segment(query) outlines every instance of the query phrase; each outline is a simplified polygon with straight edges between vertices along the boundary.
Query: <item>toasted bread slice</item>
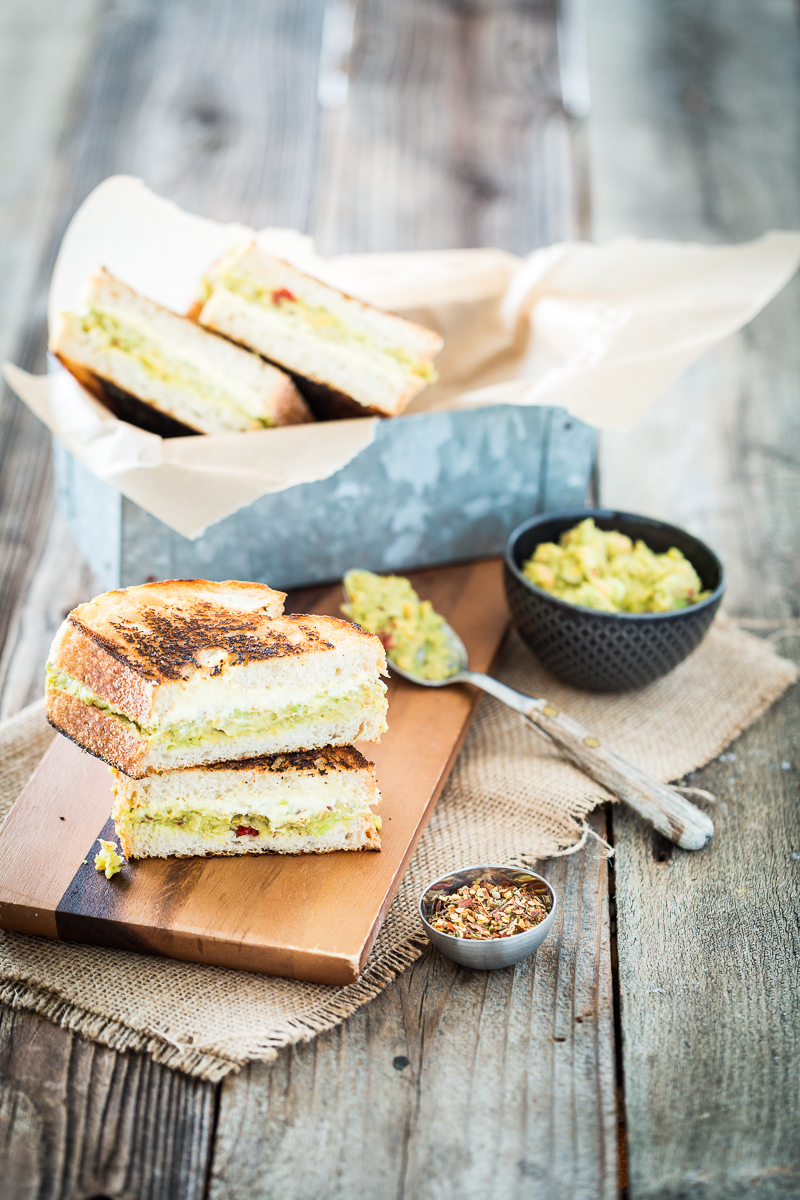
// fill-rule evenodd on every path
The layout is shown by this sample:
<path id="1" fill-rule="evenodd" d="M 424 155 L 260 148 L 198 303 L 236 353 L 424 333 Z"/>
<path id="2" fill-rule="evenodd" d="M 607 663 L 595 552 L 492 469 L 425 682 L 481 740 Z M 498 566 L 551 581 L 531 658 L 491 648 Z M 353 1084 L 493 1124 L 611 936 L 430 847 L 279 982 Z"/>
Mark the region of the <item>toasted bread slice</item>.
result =
<path id="1" fill-rule="evenodd" d="M 443 345 L 441 335 L 396 315 L 372 307 L 306 275 L 254 244 L 234 251 L 213 267 L 205 283 L 207 297 L 199 314 L 200 323 L 251 349 L 291 373 L 318 419 L 372 415 L 395 416 L 437 375 L 430 362 Z"/>
<path id="2" fill-rule="evenodd" d="M 288 376 L 255 355 L 142 297 L 103 269 L 91 276 L 87 284 L 85 313 L 63 313 L 50 347 L 67 369 L 119 417 L 164 437 L 238 432 L 311 421 L 314 416 Z"/>
<path id="3" fill-rule="evenodd" d="M 256 853 L 319 853 L 342 849 L 380 849 L 379 824 L 370 809 L 380 801 L 372 764 L 351 746 L 292 753 L 167 772 L 135 780 L 115 771 L 113 816 L 123 852 L 128 858 Z"/>
<path id="4" fill-rule="evenodd" d="M 379 639 L 336 617 L 275 614 L 284 597 L 261 585 L 174 581 L 108 593 L 70 613 L 55 637 L 48 665 L 47 712 L 49 723 L 83 747 L 133 778 L 152 772 L 294 750 L 346 744 L 357 739 L 378 741 L 385 726 L 385 688 L 379 677 L 386 667 L 385 654 Z"/>

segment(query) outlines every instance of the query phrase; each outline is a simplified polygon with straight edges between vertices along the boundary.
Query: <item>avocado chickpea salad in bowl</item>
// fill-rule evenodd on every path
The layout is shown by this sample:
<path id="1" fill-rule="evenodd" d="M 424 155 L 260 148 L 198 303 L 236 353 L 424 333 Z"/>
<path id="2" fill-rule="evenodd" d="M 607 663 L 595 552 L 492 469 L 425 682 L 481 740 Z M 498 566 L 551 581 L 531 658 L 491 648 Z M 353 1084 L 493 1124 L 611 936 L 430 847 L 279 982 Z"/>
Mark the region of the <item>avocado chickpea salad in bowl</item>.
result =
<path id="1" fill-rule="evenodd" d="M 548 670 L 568 684 L 591 691 L 616 692 L 642 687 L 668 673 L 697 647 L 714 619 L 725 589 L 725 571 L 718 557 L 701 540 L 673 525 L 640 515 L 600 508 L 544 513 L 521 524 L 512 532 L 506 548 L 504 582 L 513 620 L 524 641 Z"/>

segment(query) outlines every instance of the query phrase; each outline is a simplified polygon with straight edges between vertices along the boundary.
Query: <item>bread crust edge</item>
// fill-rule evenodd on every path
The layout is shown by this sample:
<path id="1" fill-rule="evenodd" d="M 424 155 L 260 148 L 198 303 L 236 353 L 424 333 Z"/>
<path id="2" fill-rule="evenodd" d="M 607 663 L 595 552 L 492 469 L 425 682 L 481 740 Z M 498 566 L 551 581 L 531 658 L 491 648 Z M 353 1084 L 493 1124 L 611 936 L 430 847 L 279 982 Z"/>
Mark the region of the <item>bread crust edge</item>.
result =
<path id="1" fill-rule="evenodd" d="M 108 644 L 102 635 L 91 630 L 80 619 L 79 615 L 71 613 L 59 630 L 50 651 L 50 665 L 74 677 L 110 705 L 120 709 L 134 721 L 146 724 L 152 712 L 154 687 L 162 680 L 149 679 L 131 663 L 126 661 L 119 650 Z M 92 707 L 74 697 L 70 697 L 83 708 Z"/>
<path id="2" fill-rule="evenodd" d="M 50 688 L 46 691 L 46 717 L 51 726 L 88 753 L 133 778 L 142 778 L 146 773 L 145 763 L 148 745 L 134 725 L 123 721 L 65 692 Z"/>

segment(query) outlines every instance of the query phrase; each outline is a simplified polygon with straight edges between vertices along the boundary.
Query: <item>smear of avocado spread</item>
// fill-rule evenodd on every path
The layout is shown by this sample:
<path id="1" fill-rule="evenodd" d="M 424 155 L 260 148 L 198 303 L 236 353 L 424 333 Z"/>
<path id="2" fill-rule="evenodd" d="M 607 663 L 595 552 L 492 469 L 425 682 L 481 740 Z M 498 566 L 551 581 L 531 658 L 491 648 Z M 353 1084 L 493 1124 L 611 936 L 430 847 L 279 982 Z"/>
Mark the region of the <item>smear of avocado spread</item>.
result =
<path id="1" fill-rule="evenodd" d="M 430 601 L 421 601 L 408 579 L 392 575 L 380 576 L 365 570 L 350 570 L 344 577 L 343 583 L 348 602 L 340 607 L 342 612 L 364 629 L 379 636 L 386 649 L 388 657 L 402 669 L 423 679 L 442 680 L 453 674 L 457 667 L 445 620 L 433 610 Z"/>
<path id="2" fill-rule="evenodd" d="M 368 707 L 381 703 L 386 687 L 381 681 L 370 681 L 351 691 L 335 697 L 320 695 L 303 704 L 294 704 L 279 710 L 248 710 L 236 709 L 218 716 L 214 722 L 188 721 L 165 727 L 139 725 L 119 710 L 98 697 L 85 685 L 67 673 L 47 665 L 47 687 L 75 696 L 82 701 L 134 726 L 152 744 L 166 744 L 167 749 L 182 748 L 221 742 L 251 734 L 284 732 L 305 723 L 335 716 L 345 718 L 356 716 Z"/>
<path id="3" fill-rule="evenodd" d="M 132 326 L 126 324 L 107 312 L 93 309 L 80 316 L 73 313 L 64 314 L 64 319 L 74 327 L 89 335 L 96 346 L 114 351 L 136 360 L 153 379 L 194 392 L 204 404 L 211 404 L 234 413 L 243 421 L 252 426 L 271 427 L 274 423 L 266 418 L 248 413 L 224 388 L 219 386 L 204 372 L 191 362 L 165 354 L 163 346 Z"/>
<path id="4" fill-rule="evenodd" d="M 672 547 L 660 555 L 654 552 L 641 539 L 634 544 L 630 538 L 617 531 L 604 532 L 597 528 L 591 517 L 561 535 L 559 543 L 541 543 L 522 567 L 522 572 L 534 585 L 570 603 L 607 612 L 644 613 L 673 611 L 695 604 L 708 597 L 693 566 L 677 548 Z"/>
<path id="5" fill-rule="evenodd" d="M 270 309 L 279 308 L 282 320 L 291 322 L 296 328 L 313 331 L 314 335 L 329 341 L 345 345 L 372 358 L 392 360 L 406 371 L 430 384 L 436 382 L 438 375 L 432 363 L 426 360 L 414 360 L 402 347 L 386 347 L 376 342 L 367 334 L 351 328 L 341 318 L 324 307 L 309 305 L 284 288 L 272 289 L 257 283 L 252 277 L 230 273 L 205 283 L 203 294 L 206 300 L 214 287 L 218 286 L 241 296 L 249 302 Z"/>

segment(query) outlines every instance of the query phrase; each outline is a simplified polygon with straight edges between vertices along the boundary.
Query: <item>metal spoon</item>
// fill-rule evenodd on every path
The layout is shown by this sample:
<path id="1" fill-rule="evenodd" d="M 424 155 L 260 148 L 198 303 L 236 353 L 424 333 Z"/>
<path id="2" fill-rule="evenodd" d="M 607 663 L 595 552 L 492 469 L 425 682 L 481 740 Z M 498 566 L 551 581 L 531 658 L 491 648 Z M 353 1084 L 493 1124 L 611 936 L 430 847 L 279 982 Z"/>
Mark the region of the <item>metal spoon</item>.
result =
<path id="1" fill-rule="evenodd" d="M 387 654 L 390 667 L 399 675 L 413 683 L 428 687 L 440 687 L 460 683 L 472 683 L 523 715 L 529 724 L 557 745 L 586 773 L 630 806 L 667 838 L 685 849 L 695 850 L 703 848 L 713 835 L 714 827 L 708 816 L 689 802 L 675 789 L 658 781 L 601 744 L 600 740 L 576 721 L 545 700 L 534 698 L 519 692 L 486 674 L 469 670 L 467 650 L 451 626 L 445 625 L 452 647 L 452 672 L 443 680 L 429 680 L 402 668 Z"/>

